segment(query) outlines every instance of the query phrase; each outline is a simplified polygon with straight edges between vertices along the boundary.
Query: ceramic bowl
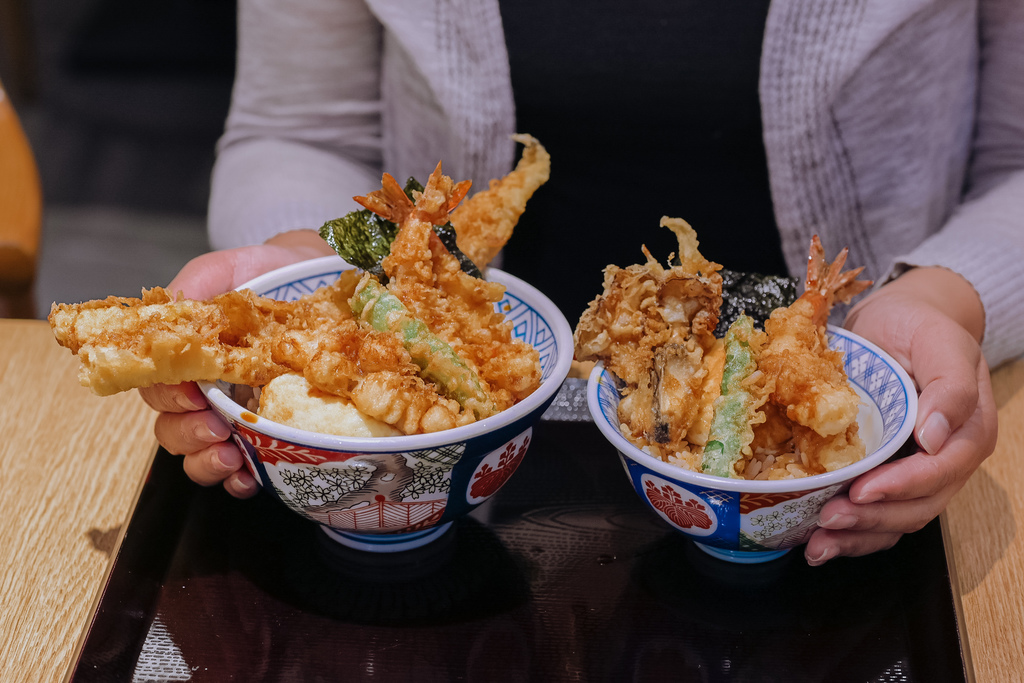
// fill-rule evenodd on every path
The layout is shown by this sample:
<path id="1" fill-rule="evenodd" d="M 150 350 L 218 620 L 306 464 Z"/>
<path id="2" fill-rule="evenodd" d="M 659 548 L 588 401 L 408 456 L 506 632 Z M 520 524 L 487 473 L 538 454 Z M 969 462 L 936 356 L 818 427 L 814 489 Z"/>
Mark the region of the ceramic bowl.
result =
<path id="1" fill-rule="evenodd" d="M 352 548 L 378 552 L 394 552 L 422 546 L 441 535 L 453 521 L 487 500 L 508 480 L 523 459 L 532 438 L 532 428 L 553 399 L 570 368 L 573 352 L 572 332 L 566 320 L 553 303 L 532 286 L 499 270 L 489 269 L 488 278 L 506 285 L 506 296 L 495 306 L 513 323 L 515 336 L 533 345 L 540 353 L 542 384 L 533 394 L 508 410 L 466 426 L 431 434 L 373 438 L 354 438 L 307 432 L 259 417 L 242 406 L 247 389 L 221 382 L 200 384 L 208 400 L 230 426 L 233 438 L 245 456 L 246 464 L 263 489 L 293 511 L 321 525 L 330 537 Z M 338 257 L 323 257 L 272 271 L 241 286 L 259 294 L 281 300 L 294 300 L 336 280 L 341 272 L 351 267 Z"/>
<path id="2" fill-rule="evenodd" d="M 843 351 L 846 373 L 862 400 L 858 419 L 868 455 L 860 461 L 835 471 L 803 478 L 775 481 L 753 481 L 718 477 L 686 470 L 651 456 L 629 442 L 618 430 L 617 408 L 620 400 L 617 377 L 598 363 L 588 380 L 587 404 L 600 431 L 617 450 L 633 489 L 651 510 L 709 554 L 732 562 L 751 563 L 772 560 L 806 541 L 817 527 L 821 506 L 848 487 L 854 478 L 891 458 L 912 435 L 917 409 L 917 396 L 913 382 L 900 365 L 875 345 L 844 329 L 829 327 L 830 347 Z"/>

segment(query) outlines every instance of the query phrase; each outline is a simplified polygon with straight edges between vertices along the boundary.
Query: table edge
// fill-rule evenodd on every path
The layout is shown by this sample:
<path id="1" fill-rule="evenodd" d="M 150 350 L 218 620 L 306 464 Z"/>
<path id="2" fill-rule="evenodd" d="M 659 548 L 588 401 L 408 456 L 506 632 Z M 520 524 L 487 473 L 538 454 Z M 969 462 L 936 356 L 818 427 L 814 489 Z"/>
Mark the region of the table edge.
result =
<path id="1" fill-rule="evenodd" d="M 132 502 L 121 525 L 116 541 L 111 550 L 104 573 L 95 590 L 86 618 L 78 635 L 69 661 L 64 674 L 61 679 L 62 683 L 71 683 L 75 673 L 91 628 L 94 621 L 126 534 L 137 507 L 159 448 L 159 444 L 154 439 L 151 445 L 148 463 L 132 497 Z"/>

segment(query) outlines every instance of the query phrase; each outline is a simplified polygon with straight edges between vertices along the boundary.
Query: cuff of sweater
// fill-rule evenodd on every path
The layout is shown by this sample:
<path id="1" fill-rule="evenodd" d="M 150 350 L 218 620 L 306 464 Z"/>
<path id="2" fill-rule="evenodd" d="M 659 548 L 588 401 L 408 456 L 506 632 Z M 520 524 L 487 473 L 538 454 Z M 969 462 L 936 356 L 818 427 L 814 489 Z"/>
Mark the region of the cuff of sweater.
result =
<path id="1" fill-rule="evenodd" d="M 878 280 L 883 284 L 897 277 L 910 268 L 935 266 L 947 268 L 963 276 L 976 290 L 984 307 L 985 327 L 982 350 L 989 365 L 993 367 L 1021 355 L 1024 344 L 1024 298 L 1021 293 L 1022 282 L 1008 274 L 1020 272 L 1023 255 L 1017 242 L 997 236 L 989 236 L 985 239 L 964 239 L 957 232 L 947 231 L 930 238 L 909 254 L 896 259 L 885 276 Z"/>

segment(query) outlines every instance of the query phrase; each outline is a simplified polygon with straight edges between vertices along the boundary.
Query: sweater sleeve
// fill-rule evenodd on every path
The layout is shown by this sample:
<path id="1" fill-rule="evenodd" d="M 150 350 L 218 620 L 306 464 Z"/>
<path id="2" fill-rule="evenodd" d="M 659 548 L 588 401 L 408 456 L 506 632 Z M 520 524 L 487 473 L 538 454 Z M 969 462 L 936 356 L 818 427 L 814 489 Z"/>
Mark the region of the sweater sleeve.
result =
<path id="1" fill-rule="evenodd" d="M 238 52 L 235 82 L 225 132 L 219 141 L 211 185 L 208 224 L 211 245 L 218 249 L 259 243 L 279 232 L 300 228 L 313 228 L 356 207 L 350 198 L 379 186 L 381 166 L 380 74 L 382 27 L 360 0 L 240 0 L 238 11 Z"/>
<path id="2" fill-rule="evenodd" d="M 979 19 L 981 47 L 977 120 L 965 198 L 942 229 L 896 262 L 890 277 L 914 266 L 942 266 L 959 273 L 971 282 L 980 296 L 985 310 L 986 326 L 982 348 L 988 362 L 993 367 L 1024 353 L 1024 187 L 1024 92 L 1024 40 L 1024 4 L 1016 0 L 986 0 L 981 3 Z"/>

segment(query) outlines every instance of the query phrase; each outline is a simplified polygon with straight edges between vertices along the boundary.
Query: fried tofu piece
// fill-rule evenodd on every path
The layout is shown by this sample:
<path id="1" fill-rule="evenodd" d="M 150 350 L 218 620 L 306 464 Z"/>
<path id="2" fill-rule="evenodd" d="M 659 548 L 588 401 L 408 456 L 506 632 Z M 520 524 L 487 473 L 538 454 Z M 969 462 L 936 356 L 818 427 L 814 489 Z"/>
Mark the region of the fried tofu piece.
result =
<path id="1" fill-rule="evenodd" d="M 260 392 L 258 415 L 279 423 L 316 433 L 356 437 L 379 437 L 402 435 L 401 431 L 385 423 L 368 416 L 359 411 L 351 400 L 315 389 L 301 374 L 284 374 L 270 381 Z"/>

